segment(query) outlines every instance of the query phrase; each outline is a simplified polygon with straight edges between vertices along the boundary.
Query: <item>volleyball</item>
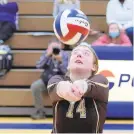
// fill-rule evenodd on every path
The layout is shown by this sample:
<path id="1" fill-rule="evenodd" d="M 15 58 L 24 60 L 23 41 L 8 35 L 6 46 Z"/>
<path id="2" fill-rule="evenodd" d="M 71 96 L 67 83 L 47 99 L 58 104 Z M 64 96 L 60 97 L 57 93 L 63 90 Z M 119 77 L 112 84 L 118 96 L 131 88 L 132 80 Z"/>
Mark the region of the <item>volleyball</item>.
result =
<path id="1" fill-rule="evenodd" d="M 54 32 L 57 38 L 63 43 L 69 45 L 74 45 L 85 40 L 87 37 L 89 33 L 90 29 L 90 25 L 87 17 L 81 10 L 75 9 L 67 9 L 57 15 L 54 21 L 53 26 Z"/>

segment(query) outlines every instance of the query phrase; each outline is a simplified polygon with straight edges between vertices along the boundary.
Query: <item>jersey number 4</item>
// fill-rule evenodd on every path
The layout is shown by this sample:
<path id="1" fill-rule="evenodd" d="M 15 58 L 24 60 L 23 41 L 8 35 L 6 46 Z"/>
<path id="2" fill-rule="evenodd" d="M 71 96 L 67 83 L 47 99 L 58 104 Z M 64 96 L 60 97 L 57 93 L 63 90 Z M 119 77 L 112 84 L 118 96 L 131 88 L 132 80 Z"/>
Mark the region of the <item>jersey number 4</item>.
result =
<path id="1" fill-rule="evenodd" d="M 76 109 L 76 112 L 79 113 L 80 113 L 80 118 L 86 118 L 86 112 L 85 101 L 83 98 L 78 105 Z M 75 102 L 70 102 L 70 104 L 68 110 L 66 114 L 66 117 L 71 118 L 73 118 L 73 114 Z"/>

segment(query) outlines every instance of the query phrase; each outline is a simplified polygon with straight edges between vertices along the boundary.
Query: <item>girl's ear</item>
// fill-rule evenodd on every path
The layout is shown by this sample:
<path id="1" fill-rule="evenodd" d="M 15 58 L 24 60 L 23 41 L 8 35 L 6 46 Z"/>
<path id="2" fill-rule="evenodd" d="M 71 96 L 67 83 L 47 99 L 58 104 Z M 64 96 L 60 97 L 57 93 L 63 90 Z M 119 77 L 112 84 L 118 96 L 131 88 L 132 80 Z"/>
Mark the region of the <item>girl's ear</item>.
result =
<path id="1" fill-rule="evenodd" d="M 97 69 L 97 65 L 95 63 L 92 68 L 92 72 L 93 70 L 95 72 Z"/>

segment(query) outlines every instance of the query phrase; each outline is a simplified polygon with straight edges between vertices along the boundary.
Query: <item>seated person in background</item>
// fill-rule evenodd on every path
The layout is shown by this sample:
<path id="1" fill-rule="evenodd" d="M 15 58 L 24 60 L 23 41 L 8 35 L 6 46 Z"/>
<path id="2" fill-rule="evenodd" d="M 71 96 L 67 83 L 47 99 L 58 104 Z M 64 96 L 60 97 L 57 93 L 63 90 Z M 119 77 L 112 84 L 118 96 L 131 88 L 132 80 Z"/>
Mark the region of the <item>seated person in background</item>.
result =
<path id="1" fill-rule="evenodd" d="M 80 9 L 80 0 L 54 0 L 53 16 L 56 17 L 58 14 L 59 13 L 67 9 Z"/>
<path id="2" fill-rule="evenodd" d="M 132 46 L 132 45 L 128 37 L 125 33 L 121 31 L 118 25 L 119 24 L 114 23 L 110 23 L 112 24 L 109 24 L 108 30 L 108 34 L 105 34 L 100 37 L 99 38 L 99 39 L 92 43 L 92 45 L 97 46 Z"/>
<path id="3" fill-rule="evenodd" d="M 133 44 L 133 37 L 134 21 L 133 23 L 134 19 L 134 13 L 133 15 L 134 9 L 133 4 L 133 0 L 111 0 L 108 2 L 106 15 L 107 23 L 109 24 L 114 21 L 114 22 L 118 23 L 120 28 L 127 34 L 132 44 Z"/>
<path id="4" fill-rule="evenodd" d="M 18 21 L 18 13 L 17 15 L 18 10 L 18 6 L 16 2 L 9 2 L 8 4 L 8 0 L 0 0 L 0 44 L 2 44 L 11 37 L 16 30 L 17 29 Z"/>
<path id="5" fill-rule="evenodd" d="M 49 42 L 48 47 L 48 48 L 41 57 L 39 61 L 37 63 L 36 67 L 44 69 L 44 72 L 42 74 L 40 79 L 32 83 L 31 88 L 32 93 L 36 110 L 36 111 L 31 117 L 34 119 L 38 119 L 45 118 L 45 113 L 43 109 L 44 109 L 43 101 L 42 96 L 42 92 L 47 92 L 47 84 L 49 79 L 53 76 L 58 74 L 63 75 L 65 74 L 67 70 L 68 60 L 68 53 L 63 50 L 60 49 L 62 49 L 62 45 L 57 39 L 53 39 Z"/>

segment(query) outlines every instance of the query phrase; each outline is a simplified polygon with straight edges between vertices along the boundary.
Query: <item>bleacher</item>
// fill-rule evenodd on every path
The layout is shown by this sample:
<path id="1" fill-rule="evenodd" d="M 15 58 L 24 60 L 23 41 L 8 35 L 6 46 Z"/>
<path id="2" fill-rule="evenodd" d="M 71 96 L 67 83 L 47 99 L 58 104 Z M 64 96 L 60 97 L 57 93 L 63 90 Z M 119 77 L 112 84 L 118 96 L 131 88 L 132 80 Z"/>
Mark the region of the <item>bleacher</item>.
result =
<path id="1" fill-rule="evenodd" d="M 6 42 L 7 44 L 11 45 L 14 55 L 14 63 L 13 68 L 5 77 L 1 78 L 0 83 L 0 115 L 5 115 L 16 114 L 20 115 L 21 114 L 30 114 L 33 109 L 31 106 L 33 106 L 32 94 L 31 93 L 30 88 L 29 88 L 33 81 L 37 80 L 40 76 L 42 70 L 37 70 L 35 67 L 36 62 L 42 54 L 43 50 L 47 48 L 48 41 L 55 35 L 52 35 L 48 33 L 53 33 L 53 21 L 54 19 L 52 15 L 53 7 L 53 1 L 51 0 L 8 0 L 11 1 L 15 1 L 18 3 L 19 7 L 19 30 L 15 33 L 13 37 Z M 89 18 L 89 19 L 92 29 L 99 30 L 103 32 L 105 32 L 107 29 L 105 13 L 106 13 L 106 6 L 108 1 L 104 0 L 81 0 L 81 9 Z M 46 32 L 46 35 L 37 37 L 32 35 L 31 32 Z M 48 97 L 48 96 L 43 97 L 45 98 L 44 105 L 47 106 L 51 106 L 51 102 Z M 94 36 L 89 36 L 86 41 L 90 43 L 93 41 L 98 37 Z M 25 110 L 28 109 L 29 107 L 29 110 Z M 18 108 L 19 110 L 16 109 Z"/>

